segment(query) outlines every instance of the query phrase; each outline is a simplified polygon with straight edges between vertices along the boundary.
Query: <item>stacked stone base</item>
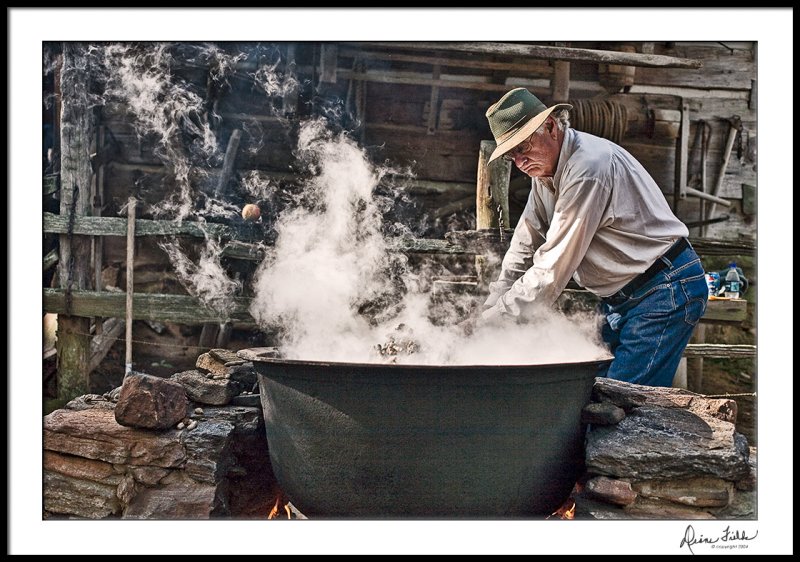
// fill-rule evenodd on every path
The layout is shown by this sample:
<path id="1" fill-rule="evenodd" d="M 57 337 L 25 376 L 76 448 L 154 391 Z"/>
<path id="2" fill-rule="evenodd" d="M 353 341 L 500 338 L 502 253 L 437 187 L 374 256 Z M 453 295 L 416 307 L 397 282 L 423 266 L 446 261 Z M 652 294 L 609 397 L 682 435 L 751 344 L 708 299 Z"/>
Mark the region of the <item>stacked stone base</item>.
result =
<path id="1" fill-rule="evenodd" d="M 44 517 L 155 519 L 266 518 L 275 501 L 278 492 L 269 462 L 261 408 L 240 406 L 202 407 L 202 414 L 193 413 L 190 417 L 197 423 L 193 429 L 154 430 L 128 427 L 118 424 L 114 415 L 114 403 L 90 396 L 73 402 L 72 409 L 57 410 L 44 418 Z"/>
<path id="2" fill-rule="evenodd" d="M 735 430 L 736 404 L 732 399 L 704 397 L 684 390 L 641 386 L 608 379 L 597 379 L 593 391 L 593 402 L 584 409 L 584 421 L 589 424 L 586 449 L 586 474 L 573 495 L 576 505 L 576 517 L 600 519 L 756 519 L 756 449 L 748 446 L 746 438 Z"/>

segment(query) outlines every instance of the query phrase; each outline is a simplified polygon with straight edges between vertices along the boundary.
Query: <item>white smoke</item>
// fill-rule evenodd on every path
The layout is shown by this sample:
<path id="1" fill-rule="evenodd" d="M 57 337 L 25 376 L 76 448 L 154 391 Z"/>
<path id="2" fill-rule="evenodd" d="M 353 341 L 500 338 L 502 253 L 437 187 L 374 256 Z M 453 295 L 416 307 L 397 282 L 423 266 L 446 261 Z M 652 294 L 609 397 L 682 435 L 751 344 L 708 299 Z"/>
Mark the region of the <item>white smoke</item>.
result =
<path id="1" fill-rule="evenodd" d="M 386 198 L 376 197 L 376 188 L 386 170 L 374 168 L 352 138 L 331 133 L 321 119 L 305 123 L 299 130 L 298 156 L 314 177 L 305 185 L 305 205 L 285 211 L 276 222 L 278 237 L 258 271 L 254 283 L 255 295 L 250 311 L 262 327 L 282 333 L 281 354 L 289 359 L 355 362 L 393 362 L 413 364 L 527 364 L 588 361 L 607 355 L 598 337 L 592 317 L 579 322 L 554 311 L 541 311 L 534 322 L 503 329 L 480 327 L 470 336 L 464 336 L 462 329 L 454 326 L 460 312 L 469 308 L 466 302 L 451 301 L 451 308 L 432 309 L 429 283 L 422 281 L 427 272 L 413 275 L 401 258 L 390 249 L 407 229 L 383 223 Z M 460 301 L 474 301 L 474 297 L 464 295 Z"/>
<path id="2" fill-rule="evenodd" d="M 274 190 L 274 186 L 272 186 L 272 181 L 267 177 L 255 170 L 251 170 L 241 178 L 240 185 L 251 197 L 258 201 L 266 200 Z"/>
<path id="3" fill-rule="evenodd" d="M 251 75 L 256 84 L 261 88 L 268 97 L 282 97 L 294 92 L 299 86 L 299 82 L 292 72 L 280 73 L 278 69 L 281 61 L 279 59 L 272 64 L 263 64 Z"/>
<path id="4" fill-rule="evenodd" d="M 160 247 L 168 254 L 180 281 L 190 294 L 197 297 L 205 306 L 224 316 L 233 307 L 233 297 L 241 290 L 241 283 L 231 279 L 227 276 L 220 262 L 221 249 L 216 241 L 211 238 L 207 238 L 206 243 L 201 249 L 199 260 L 196 264 L 186 256 L 177 243 L 173 241 L 160 243 Z"/>
<path id="5" fill-rule="evenodd" d="M 216 45 L 190 46 L 163 43 L 112 44 L 89 48 L 97 64 L 97 73 L 104 78 L 104 104 L 115 104 L 128 114 L 138 137 L 154 140 L 156 147 L 154 153 L 163 163 L 177 188 L 168 197 L 143 210 L 157 217 L 166 217 L 178 222 L 191 218 L 202 227 L 206 218 L 236 219 L 241 211 L 239 206 L 200 190 L 218 175 L 212 172 L 213 167 L 221 165 L 222 153 L 211 122 L 220 118 L 215 112 L 217 92 L 226 87 L 238 64 L 247 58 L 247 53 L 228 54 Z M 168 256 L 180 281 L 190 294 L 196 297 L 206 306 L 224 315 L 231 308 L 233 296 L 241 289 L 241 283 L 229 277 L 220 262 L 222 248 L 218 242 L 208 235 L 196 262 L 184 252 L 175 240 L 160 244 Z M 207 91 L 202 97 L 194 85 L 179 78 L 175 68 L 181 65 L 208 69 Z"/>

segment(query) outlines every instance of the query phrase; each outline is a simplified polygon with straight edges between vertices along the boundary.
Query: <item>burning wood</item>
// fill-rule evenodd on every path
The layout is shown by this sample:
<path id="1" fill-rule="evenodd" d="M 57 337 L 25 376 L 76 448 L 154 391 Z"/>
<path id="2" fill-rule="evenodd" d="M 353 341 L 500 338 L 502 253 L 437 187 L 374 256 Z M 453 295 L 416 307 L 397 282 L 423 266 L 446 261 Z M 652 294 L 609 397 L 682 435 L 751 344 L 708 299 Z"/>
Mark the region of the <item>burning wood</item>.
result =
<path id="1" fill-rule="evenodd" d="M 395 333 L 387 336 L 388 340 L 383 344 L 377 344 L 375 348 L 378 354 L 384 358 L 384 362 L 389 363 L 396 363 L 398 355 L 412 355 L 420 349 L 419 343 L 414 339 L 412 330 L 404 324 L 399 324 L 395 329 Z"/>
<path id="2" fill-rule="evenodd" d="M 570 497 L 554 512 L 550 515 L 546 517 L 546 519 L 555 518 L 566 520 L 571 520 L 575 518 L 576 505 L 575 501 Z"/>
<path id="3" fill-rule="evenodd" d="M 288 504 L 284 499 L 283 493 L 279 492 L 275 502 L 267 517 L 268 520 L 277 519 L 280 517 L 281 510 L 286 511 L 287 519 L 291 519 L 291 511 Z"/>

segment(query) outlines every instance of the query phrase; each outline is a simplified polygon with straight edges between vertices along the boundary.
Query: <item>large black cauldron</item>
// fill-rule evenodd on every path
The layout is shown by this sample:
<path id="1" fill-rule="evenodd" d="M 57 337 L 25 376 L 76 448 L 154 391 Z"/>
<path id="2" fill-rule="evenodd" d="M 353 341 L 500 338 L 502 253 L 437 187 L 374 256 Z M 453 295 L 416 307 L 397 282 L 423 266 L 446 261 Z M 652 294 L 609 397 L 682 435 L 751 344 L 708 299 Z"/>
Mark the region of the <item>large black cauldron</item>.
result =
<path id="1" fill-rule="evenodd" d="M 294 505 L 305 515 L 346 518 L 419 517 L 471 518 L 550 514 L 564 502 L 582 469 L 585 427 L 580 424 L 581 408 L 589 401 L 596 370 L 604 361 L 530 366 L 415 366 L 387 364 L 355 364 L 256 358 L 271 464 L 280 485 Z"/>

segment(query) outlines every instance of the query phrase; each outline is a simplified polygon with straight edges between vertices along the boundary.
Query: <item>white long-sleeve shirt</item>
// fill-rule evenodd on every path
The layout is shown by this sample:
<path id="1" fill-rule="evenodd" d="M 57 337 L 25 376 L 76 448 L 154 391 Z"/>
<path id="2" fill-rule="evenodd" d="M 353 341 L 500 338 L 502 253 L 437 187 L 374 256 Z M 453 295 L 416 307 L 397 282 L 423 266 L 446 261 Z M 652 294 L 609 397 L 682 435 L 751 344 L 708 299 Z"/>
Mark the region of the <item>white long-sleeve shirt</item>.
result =
<path id="1" fill-rule="evenodd" d="M 688 229 L 672 212 L 658 186 L 642 165 L 623 148 L 605 139 L 568 128 L 564 137 L 556 170 L 552 178 L 534 178 L 530 194 L 503 261 L 498 280 L 490 284 L 484 319 L 504 315 L 519 316 L 523 310 L 534 304 L 550 305 L 558 298 L 572 276 L 579 285 L 602 297 L 613 294 L 646 269 L 678 239 L 688 235 Z"/>

